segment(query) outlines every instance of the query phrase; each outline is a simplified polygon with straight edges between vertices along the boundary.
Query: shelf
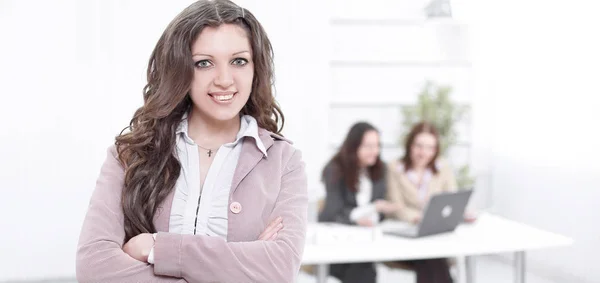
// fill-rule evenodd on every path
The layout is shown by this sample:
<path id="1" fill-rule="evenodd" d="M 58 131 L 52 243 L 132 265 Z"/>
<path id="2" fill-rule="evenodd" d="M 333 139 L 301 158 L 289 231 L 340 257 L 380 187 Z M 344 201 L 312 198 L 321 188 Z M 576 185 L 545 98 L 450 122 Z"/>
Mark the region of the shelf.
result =
<path id="1" fill-rule="evenodd" d="M 440 25 L 449 26 L 460 26 L 465 24 L 454 19 L 429 19 L 425 18 L 421 19 L 411 19 L 389 18 L 358 19 L 354 18 L 332 18 L 329 22 L 331 26 L 337 27 L 340 26 L 436 26 Z"/>
<path id="2" fill-rule="evenodd" d="M 332 101 L 328 104 L 330 109 L 335 108 L 400 108 L 406 106 L 414 106 L 415 102 L 413 101 Z M 463 105 L 469 105 L 469 102 L 458 101 L 454 102 Z"/>
<path id="3" fill-rule="evenodd" d="M 372 60 L 364 61 L 333 60 L 332 60 L 329 63 L 330 67 L 395 67 L 450 67 L 454 68 L 458 67 L 463 68 L 472 68 L 472 63 L 468 61 L 410 61 L 406 60 L 402 61 L 376 61 Z"/>
<path id="4" fill-rule="evenodd" d="M 333 101 L 329 103 L 329 108 L 380 108 L 384 107 L 389 108 L 398 108 L 414 104 L 409 102 L 386 102 L 382 101 L 368 102 L 363 102 L 359 101 L 349 102 Z"/>

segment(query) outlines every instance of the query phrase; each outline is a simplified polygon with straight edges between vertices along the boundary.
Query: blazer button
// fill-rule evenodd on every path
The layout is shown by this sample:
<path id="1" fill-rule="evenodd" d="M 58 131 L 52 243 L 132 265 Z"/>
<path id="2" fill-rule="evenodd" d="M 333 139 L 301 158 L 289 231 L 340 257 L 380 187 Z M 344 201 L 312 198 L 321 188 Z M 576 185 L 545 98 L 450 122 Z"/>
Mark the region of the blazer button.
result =
<path id="1" fill-rule="evenodd" d="M 238 202 L 232 202 L 230 205 L 230 209 L 232 213 L 237 214 L 241 212 L 242 208 L 241 204 Z"/>

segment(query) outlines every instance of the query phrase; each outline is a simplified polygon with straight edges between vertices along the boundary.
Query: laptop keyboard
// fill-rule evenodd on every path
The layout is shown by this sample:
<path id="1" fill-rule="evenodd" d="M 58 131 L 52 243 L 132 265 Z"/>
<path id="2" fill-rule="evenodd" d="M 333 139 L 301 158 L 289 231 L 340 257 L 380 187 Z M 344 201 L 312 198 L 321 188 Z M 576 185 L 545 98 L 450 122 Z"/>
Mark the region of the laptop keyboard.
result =
<path id="1" fill-rule="evenodd" d="M 409 227 L 402 230 L 400 231 L 403 233 L 409 235 L 416 235 L 418 231 L 416 226 L 412 226 L 414 227 Z"/>
<path id="2" fill-rule="evenodd" d="M 402 235 L 415 236 L 417 235 L 418 231 L 418 226 L 414 225 L 404 222 L 388 222 L 383 224 L 381 227 L 383 232 L 385 233 Z"/>

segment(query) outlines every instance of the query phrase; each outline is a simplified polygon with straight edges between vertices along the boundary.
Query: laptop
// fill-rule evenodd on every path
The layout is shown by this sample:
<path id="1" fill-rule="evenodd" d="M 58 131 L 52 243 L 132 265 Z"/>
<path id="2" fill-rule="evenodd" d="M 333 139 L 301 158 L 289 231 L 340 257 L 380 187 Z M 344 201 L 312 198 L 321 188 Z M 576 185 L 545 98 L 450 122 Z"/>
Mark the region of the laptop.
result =
<path id="1" fill-rule="evenodd" d="M 455 192 L 437 194 L 432 197 L 426 206 L 424 215 L 421 221 L 418 225 L 412 225 L 406 226 L 382 225 L 382 229 L 383 233 L 399 236 L 415 238 L 454 231 L 459 224 L 462 223 L 465 210 L 472 193 L 472 188 Z"/>

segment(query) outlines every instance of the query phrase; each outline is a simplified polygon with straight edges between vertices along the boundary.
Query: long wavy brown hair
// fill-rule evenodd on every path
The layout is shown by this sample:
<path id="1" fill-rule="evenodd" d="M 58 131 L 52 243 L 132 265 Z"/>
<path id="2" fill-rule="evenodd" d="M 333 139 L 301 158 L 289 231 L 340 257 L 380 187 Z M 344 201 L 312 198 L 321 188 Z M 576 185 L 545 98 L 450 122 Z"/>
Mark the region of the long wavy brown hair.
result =
<path id="1" fill-rule="evenodd" d="M 435 154 L 430 162 L 429 161 L 428 167 L 434 174 L 438 172 L 438 169 L 436 165 L 436 161 L 438 157 L 440 150 L 440 138 L 439 133 L 435 126 L 428 122 L 424 121 L 418 123 L 413 126 L 406 139 L 405 146 L 405 152 L 403 158 L 402 156 L 401 161 L 404 165 L 406 171 L 412 168 L 413 164 L 411 157 L 411 149 L 416 138 L 420 133 L 428 133 L 434 136 L 436 140 Z"/>
<path id="2" fill-rule="evenodd" d="M 124 187 L 122 193 L 122 205 L 124 216 L 125 242 L 141 233 L 153 233 L 157 231 L 152 221 L 158 207 L 173 189 L 180 174 L 181 166 L 176 156 L 176 130 L 184 115 L 192 104 L 189 94 L 194 73 L 194 69 L 191 51 L 192 45 L 205 27 L 216 27 L 223 24 L 233 24 L 241 27 L 246 31 L 252 50 L 252 57 L 254 64 L 254 76 L 249 100 L 241 110 L 240 115 L 250 115 L 256 119 L 259 126 L 271 132 L 280 133 L 284 124 L 284 117 L 273 96 L 273 53 L 271 44 L 264 29 L 251 12 L 227 0 L 212 1 L 202 0 L 192 4 L 173 19 L 160 38 L 151 55 L 147 71 L 147 83 L 143 90 L 144 103 L 135 113 L 129 124 L 116 139 L 115 143 L 119 159 L 125 168 Z"/>
<path id="3" fill-rule="evenodd" d="M 359 162 L 357 154 L 359 148 L 362 142 L 363 137 L 367 131 L 378 131 L 375 127 L 368 123 L 364 122 L 358 122 L 351 127 L 342 145 L 339 150 L 330 161 L 323 171 L 322 174 L 323 181 L 327 178 L 333 178 L 334 181 L 343 181 L 347 188 L 351 191 L 356 192 L 359 178 Z M 372 181 L 377 181 L 382 178 L 384 165 L 379 155 L 375 164 L 367 168 L 367 171 Z M 327 176 L 327 170 L 333 170 L 331 176 Z"/>

